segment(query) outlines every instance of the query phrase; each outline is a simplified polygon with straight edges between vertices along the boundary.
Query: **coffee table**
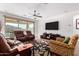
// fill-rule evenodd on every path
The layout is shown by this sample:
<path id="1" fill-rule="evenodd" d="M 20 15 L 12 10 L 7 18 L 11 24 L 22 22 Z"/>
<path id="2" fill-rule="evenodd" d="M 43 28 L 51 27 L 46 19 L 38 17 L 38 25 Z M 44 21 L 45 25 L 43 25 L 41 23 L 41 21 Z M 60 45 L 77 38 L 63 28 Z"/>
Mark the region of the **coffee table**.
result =
<path id="1" fill-rule="evenodd" d="M 42 40 L 38 41 L 37 40 L 33 42 L 33 56 L 49 56 L 51 54 L 48 43 L 46 41 Z"/>

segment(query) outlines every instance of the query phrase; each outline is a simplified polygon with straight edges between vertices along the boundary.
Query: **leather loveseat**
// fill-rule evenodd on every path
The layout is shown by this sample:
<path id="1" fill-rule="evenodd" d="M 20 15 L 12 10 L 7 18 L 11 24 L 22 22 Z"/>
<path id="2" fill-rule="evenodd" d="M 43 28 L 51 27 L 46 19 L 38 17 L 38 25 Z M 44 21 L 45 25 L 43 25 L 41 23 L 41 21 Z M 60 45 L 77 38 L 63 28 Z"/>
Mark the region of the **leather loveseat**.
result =
<path id="1" fill-rule="evenodd" d="M 25 36 L 24 31 L 18 30 L 16 31 L 14 31 L 14 36 L 15 34 L 16 39 L 22 42 L 26 41 L 30 41 L 31 39 L 31 41 L 35 39 L 35 35 L 32 34 L 31 31 L 26 31 L 25 30 L 26 34 Z"/>

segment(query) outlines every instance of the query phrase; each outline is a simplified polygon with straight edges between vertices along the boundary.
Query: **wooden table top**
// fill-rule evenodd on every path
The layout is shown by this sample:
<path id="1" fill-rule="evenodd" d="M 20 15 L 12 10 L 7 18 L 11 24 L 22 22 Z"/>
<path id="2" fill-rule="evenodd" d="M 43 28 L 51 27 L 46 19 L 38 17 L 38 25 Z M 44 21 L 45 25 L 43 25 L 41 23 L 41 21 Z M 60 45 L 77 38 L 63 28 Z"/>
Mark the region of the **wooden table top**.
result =
<path id="1" fill-rule="evenodd" d="M 17 47 L 18 51 L 22 51 L 26 49 L 28 49 L 34 46 L 32 45 L 34 44 L 29 43 L 27 44 L 21 44 L 21 45 Z"/>

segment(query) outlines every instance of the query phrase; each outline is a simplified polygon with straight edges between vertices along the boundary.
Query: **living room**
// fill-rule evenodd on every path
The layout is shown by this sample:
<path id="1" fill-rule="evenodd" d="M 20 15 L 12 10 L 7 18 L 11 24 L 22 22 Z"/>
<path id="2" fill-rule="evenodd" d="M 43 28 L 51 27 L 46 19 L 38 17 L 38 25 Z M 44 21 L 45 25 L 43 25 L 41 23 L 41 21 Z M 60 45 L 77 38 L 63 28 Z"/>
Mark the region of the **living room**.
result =
<path id="1" fill-rule="evenodd" d="M 64 56 L 62 55 L 67 56 L 79 56 L 78 49 L 79 45 L 78 47 L 78 40 L 72 40 L 75 41 L 71 43 L 74 43 L 70 45 L 69 46 L 69 41 L 71 41 L 71 38 L 73 35 L 78 34 L 79 30 L 79 19 L 78 21 L 79 15 L 79 3 L 0 3 L 0 24 L 1 32 L 7 40 L 8 40 L 9 44 L 13 42 L 10 40 L 14 40 L 14 43 L 13 44 L 17 45 L 17 46 L 21 43 L 25 44 L 24 52 L 20 50 L 23 50 L 22 47 L 18 47 L 18 51 L 21 51 L 21 52 L 20 53 L 22 57 L 24 54 L 29 53 L 26 55 L 30 54 L 32 56 L 60 56 L 58 55 Z M 57 44 L 64 47 L 60 47 L 58 45 L 59 50 L 56 51 L 54 51 L 54 49 L 57 49 L 55 43 L 58 41 L 56 40 L 62 41 L 63 39 L 63 42 L 62 43 L 58 42 Z M 8 54 L 9 52 L 0 53 L 5 56 L 6 55 L 12 55 L 16 53 Z M 69 40 L 68 43 L 64 43 L 65 39 L 66 38 L 70 38 Z M 19 34 L 23 32 L 25 34 L 22 34 L 26 37 L 20 37 Z M 53 50 L 52 51 L 51 50 L 51 46 Z M 46 38 L 45 35 L 48 35 Z M 60 51 L 62 50 L 62 52 L 59 52 L 60 49 Z M 31 35 L 29 34 L 27 33 L 31 33 Z M 27 49 L 26 48 L 26 47 L 27 44 L 27 48 L 29 48 Z M 28 35 L 29 36 L 26 36 L 24 35 Z M 23 45 L 19 45 L 21 46 L 23 46 Z M 31 48 L 30 50 L 28 49 L 30 48 Z M 28 51 L 25 51 L 25 48 L 26 50 Z M 49 26 L 46 25 L 51 25 Z M 19 33 L 17 32 L 20 31 Z M 40 36 L 42 35 L 43 37 Z M 51 35 L 51 39 L 50 37 Z M 53 43 L 51 43 L 52 41 Z M 49 44 L 50 42 L 51 44 Z M 52 44 L 52 46 L 50 45 Z M 64 48 L 62 49 L 60 48 Z M 66 47 L 66 51 L 65 49 Z M 53 24 L 55 25 L 52 25 Z M 25 42 L 26 41 L 28 42 Z M 30 43 L 32 44 L 29 44 Z M 43 43 L 45 44 L 42 44 Z"/>

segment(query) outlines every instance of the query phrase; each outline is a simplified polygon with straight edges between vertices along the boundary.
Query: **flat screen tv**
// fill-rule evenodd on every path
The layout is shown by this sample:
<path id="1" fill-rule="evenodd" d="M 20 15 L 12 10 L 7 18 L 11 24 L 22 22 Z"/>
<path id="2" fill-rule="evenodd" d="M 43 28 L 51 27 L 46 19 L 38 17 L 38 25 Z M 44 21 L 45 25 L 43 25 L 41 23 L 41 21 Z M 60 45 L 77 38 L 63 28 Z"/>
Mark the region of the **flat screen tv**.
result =
<path id="1" fill-rule="evenodd" d="M 59 28 L 59 22 L 57 21 L 53 22 L 50 22 L 45 24 L 45 29 L 48 30 L 58 30 Z"/>

